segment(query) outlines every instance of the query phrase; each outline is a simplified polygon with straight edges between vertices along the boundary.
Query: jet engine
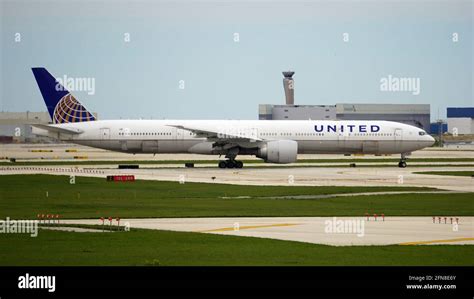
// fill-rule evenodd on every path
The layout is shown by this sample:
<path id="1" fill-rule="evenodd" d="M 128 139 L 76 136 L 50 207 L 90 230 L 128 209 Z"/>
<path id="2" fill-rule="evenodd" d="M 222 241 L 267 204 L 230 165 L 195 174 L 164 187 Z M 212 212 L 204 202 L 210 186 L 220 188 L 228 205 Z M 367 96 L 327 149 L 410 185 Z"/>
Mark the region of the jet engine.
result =
<path id="1" fill-rule="evenodd" d="M 286 163 L 294 163 L 297 159 L 297 154 L 298 146 L 296 141 L 290 140 L 277 140 L 273 141 L 269 141 L 262 145 L 258 150 L 256 156 L 260 158 L 264 159 L 265 162 L 285 164 Z"/>

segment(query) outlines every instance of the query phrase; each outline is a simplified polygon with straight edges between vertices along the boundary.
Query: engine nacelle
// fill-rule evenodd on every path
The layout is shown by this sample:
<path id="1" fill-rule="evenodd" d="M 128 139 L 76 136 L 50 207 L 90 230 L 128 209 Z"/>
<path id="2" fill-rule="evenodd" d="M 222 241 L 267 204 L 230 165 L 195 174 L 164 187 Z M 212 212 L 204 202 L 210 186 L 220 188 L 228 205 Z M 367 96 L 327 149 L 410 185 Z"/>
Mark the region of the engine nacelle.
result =
<path id="1" fill-rule="evenodd" d="M 269 141 L 261 147 L 259 148 L 256 156 L 265 160 L 265 162 L 278 163 L 284 164 L 285 163 L 291 163 L 296 162 L 297 158 L 297 151 L 298 149 L 297 142 L 292 140 L 276 140 L 274 141 Z"/>

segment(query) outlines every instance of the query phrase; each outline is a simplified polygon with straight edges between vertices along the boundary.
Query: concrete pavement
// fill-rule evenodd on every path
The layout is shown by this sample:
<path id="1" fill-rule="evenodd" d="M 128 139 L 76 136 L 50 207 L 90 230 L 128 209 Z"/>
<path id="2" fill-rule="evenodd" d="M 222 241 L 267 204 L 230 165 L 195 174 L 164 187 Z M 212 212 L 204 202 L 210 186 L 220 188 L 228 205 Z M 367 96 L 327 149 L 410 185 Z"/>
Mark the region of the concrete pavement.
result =
<path id="1" fill-rule="evenodd" d="M 451 225 L 451 217 L 447 217 L 447 224 L 443 217 L 440 224 L 437 217 L 434 224 L 432 217 L 385 217 L 384 222 L 379 215 L 376 222 L 373 216 L 368 220 L 364 217 L 251 217 L 211 218 L 164 218 L 142 219 L 121 219 L 120 223 L 123 225 L 127 223 L 133 228 L 138 228 L 205 233 L 266 238 L 339 246 L 366 245 L 423 245 L 450 244 L 454 245 L 465 244 L 474 245 L 474 217 L 459 217 L 457 225 L 455 216 Z M 82 220 L 63 220 L 62 223 L 73 224 L 100 224 L 99 219 L 86 219 Z"/>

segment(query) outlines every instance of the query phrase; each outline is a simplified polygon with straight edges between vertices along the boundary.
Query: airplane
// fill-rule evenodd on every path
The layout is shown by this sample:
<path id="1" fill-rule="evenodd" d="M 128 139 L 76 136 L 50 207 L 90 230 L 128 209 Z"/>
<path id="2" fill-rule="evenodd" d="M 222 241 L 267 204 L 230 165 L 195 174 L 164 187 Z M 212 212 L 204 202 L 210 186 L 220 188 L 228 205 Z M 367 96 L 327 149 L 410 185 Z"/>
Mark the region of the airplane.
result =
<path id="1" fill-rule="evenodd" d="M 432 146 L 436 140 L 425 131 L 417 127 L 392 121 L 332 120 L 99 120 L 44 68 L 31 68 L 53 123 L 51 124 L 34 124 L 32 130 L 34 134 L 82 145 L 108 150 L 135 154 L 146 153 L 189 153 L 209 155 L 225 155 L 226 159 L 218 162 L 218 168 L 243 168 L 243 162 L 235 159 L 239 155 L 253 155 L 269 163 L 283 164 L 296 162 L 298 154 L 372 154 L 376 155 L 391 154 L 401 154 L 398 167 L 405 168 L 407 157 L 411 152 Z"/>

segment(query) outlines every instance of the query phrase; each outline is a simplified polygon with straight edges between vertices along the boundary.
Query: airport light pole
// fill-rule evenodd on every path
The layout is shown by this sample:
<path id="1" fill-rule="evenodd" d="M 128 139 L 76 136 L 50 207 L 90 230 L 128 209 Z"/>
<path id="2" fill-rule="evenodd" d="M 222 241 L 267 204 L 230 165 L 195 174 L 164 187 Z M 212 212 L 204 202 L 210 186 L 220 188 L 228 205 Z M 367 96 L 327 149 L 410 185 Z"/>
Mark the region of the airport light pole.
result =
<path id="1" fill-rule="evenodd" d="M 442 119 L 438 119 L 437 121 L 438 127 L 438 146 L 441 147 L 443 146 L 443 142 L 442 138 L 443 132 L 443 127 L 444 121 Z"/>

